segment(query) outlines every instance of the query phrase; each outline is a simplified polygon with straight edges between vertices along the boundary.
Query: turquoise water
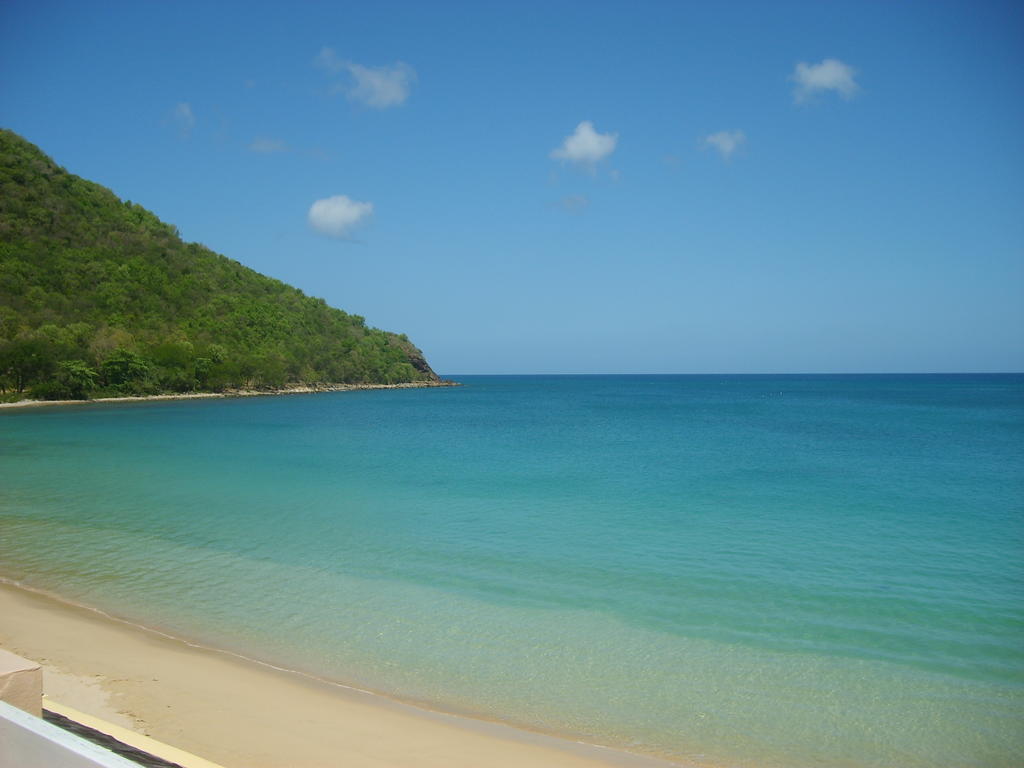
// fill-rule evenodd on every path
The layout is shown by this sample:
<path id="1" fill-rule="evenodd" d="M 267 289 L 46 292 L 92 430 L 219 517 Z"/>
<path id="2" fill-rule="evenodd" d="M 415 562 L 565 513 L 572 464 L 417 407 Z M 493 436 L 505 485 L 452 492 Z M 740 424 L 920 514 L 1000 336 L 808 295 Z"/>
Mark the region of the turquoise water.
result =
<path id="1" fill-rule="evenodd" d="M 876 766 L 1020 766 L 1024 753 L 1024 376 L 773 376 L 465 377 L 461 388 L 38 409 L 0 412 L 0 574 L 175 634 L 324 677 L 434 706 L 697 764 L 789 768 Z"/>

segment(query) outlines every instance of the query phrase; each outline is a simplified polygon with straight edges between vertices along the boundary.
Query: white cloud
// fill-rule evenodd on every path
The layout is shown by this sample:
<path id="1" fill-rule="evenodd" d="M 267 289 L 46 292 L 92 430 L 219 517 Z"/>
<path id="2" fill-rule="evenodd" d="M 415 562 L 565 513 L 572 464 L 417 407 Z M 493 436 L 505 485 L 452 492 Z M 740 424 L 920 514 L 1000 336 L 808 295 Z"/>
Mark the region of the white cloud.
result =
<path id="1" fill-rule="evenodd" d="M 253 139 L 248 146 L 249 151 L 259 154 L 270 154 L 283 152 L 287 152 L 289 148 L 285 142 L 278 140 L 265 137 L 258 137 Z"/>
<path id="2" fill-rule="evenodd" d="M 837 91 L 844 99 L 849 99 L 860 89 L 854 78 L 855 70 L 841 61 L 834 59 L 826 59 L 817 64 L 798 63 L 790 79 L 797 84 L 794 90 L 794 100 L 798 103 L 804 102 L 820 92 Z"/>
<path id="3" fill-rule="evenodd" d="M 406 101 L 417 76 L 413 68 L 401 61 L 389 66 L 369 67 L 340 58 L 332 48 L 324 47 L 314 59 L 313 64 L 334 76 L 346 70 L 352 79 L 349 83 L 337 85 L 334 90 L 344 92 L 351 101 L 357 102 L 379 109 L 400 105 Z"/>
<path id="4" fill-rule="evenodd" d="M 596 132 L 591 121 L 582 121 L 571 135 L 567 136 L 561 146 L 551 151 L 550 158 L 566 161 L 593 170 L 597 163 L 611 154 L 615 149 L 618 138 L 618 133 L 601 134 Z"/>
<path id="5" fill-rule="evenodd" d="M 172 116 L 173 121 L 178 128 L 180 135 L 184 138 L 188 137 L 196 124 L 196 119 L 190 104 L 182 102 L 177 104 L 173 111 Z"/>
<path id="6" fill-rule="evenodd" d="M 319 232 L 328 236 L 343 239 L 347 239 L 351 231 L 365 221 L 373 212 L 373 203 L 353 200 L 344 195 L 338 195 L 315 201 L 310 208 L 308 214 L 308 220 L 311 226 Z"/>
<path id="7" fill-rule="evenodd" d="M 706 136 L 702 142 L 705 148 L 712 147 L 719 151 L 724 160 L 729 160 L 733 154 L 740 146 L 746 142 L 746 137 L 743 131 L 739 130 L 722 131 Z"/>
<path id="8" fill-rule="evenodd" d="M 367 67 L 353 63 L 348 65 L 348 69 L 355 82 L 354 86 L 347 91 L 349 99 L 377 108 L 385 108 L 402 104 L 408 97 L 412 83 L 416 81 L 416 72 L 404 62 L 396 62 L 393 66 Z"/>

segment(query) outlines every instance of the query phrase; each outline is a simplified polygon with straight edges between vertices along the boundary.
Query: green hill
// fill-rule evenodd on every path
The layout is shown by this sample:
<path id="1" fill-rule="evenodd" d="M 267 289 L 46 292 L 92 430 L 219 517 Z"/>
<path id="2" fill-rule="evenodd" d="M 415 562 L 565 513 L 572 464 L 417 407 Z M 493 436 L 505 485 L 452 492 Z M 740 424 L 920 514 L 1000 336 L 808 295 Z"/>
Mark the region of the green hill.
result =
<path id="1" fill-rule="evenodd" d="M 406 337 L 367 327 L 362 317 L 350 315 L 277 280 L 262 275 L 199 244 L 182 242 L 176 230 L 136 203 L 121 200 L 108 189 L 66 172 L 36 147 L 10 131 L 0 129 L 0 390 L 51 399 L 89 396 L 225 390 L 230 388 L 271 389 L 289 386 L 349 383 L 396 383 L 438 380 L 421 353 Z"/>

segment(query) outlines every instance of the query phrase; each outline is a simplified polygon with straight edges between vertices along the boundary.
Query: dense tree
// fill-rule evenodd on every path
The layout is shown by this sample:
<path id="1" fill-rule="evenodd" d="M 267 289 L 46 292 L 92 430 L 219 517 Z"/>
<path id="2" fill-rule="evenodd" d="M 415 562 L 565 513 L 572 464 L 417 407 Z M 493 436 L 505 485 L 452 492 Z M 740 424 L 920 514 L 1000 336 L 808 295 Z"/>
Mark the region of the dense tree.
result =
<path id="1" fill-rule="evenodd" d="M 31 383 L 48 379 L 54 370 L 56 363 L 53 349 L 44 338 L 34 335 L 27 335 L 10 341 L 0 347 L 0 372 L 11 381 L 15 390 L 20 393 Z"/>
<path id="2" fill-rule="evenodd" d="M 52 382 L 44 382 L 33 389 L 34 393 L 59 399 L 83 399 L 87 397 L 89 392 L 95 389 L 98 377 L 98 373 L 81 360 L 65 360 L 58 363 L 56 373 Z"/>
<path id="3" fill-rule="evenodd" d="M 105 385 L 110 388 L 126 394 L 145 394 L 147 390 L 151 388 L 149 384 L 152 378 L 153 370 L 151 363 L 138 354 L 128 349 L 117 349 L 108 357 L 104 360 L 100 367 L 100 374 Z"/>
<path id="4" fill-rule="evenodd" d="M 55 397 L 93 393 L 114 394 L 216 390 L 235 387 L 275 387 L 300 383 L 393 383 L 437 379 L 418 349 L 405 337 L 367 327 L 362 317 L 350 315 L 281 282 L 259 274 L 200 245 L 181 241 L 176 230 L 136 203 L 119 201 L 111 191 L 66 172 L 35 147 L 10 131 L 0 130 L 0 387 Z"/>

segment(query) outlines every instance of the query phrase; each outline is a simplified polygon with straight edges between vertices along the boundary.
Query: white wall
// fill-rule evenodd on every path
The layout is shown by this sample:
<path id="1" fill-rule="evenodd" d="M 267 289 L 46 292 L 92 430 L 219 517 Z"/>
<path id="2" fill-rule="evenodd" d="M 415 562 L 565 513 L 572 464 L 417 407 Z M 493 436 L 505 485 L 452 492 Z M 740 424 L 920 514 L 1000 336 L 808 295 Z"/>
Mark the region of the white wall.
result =
<path id="1" fill-rule="evenodd" d="M 139 768 L 138 764 L 132 762 L 0 700 L 0 768 Z"/>

